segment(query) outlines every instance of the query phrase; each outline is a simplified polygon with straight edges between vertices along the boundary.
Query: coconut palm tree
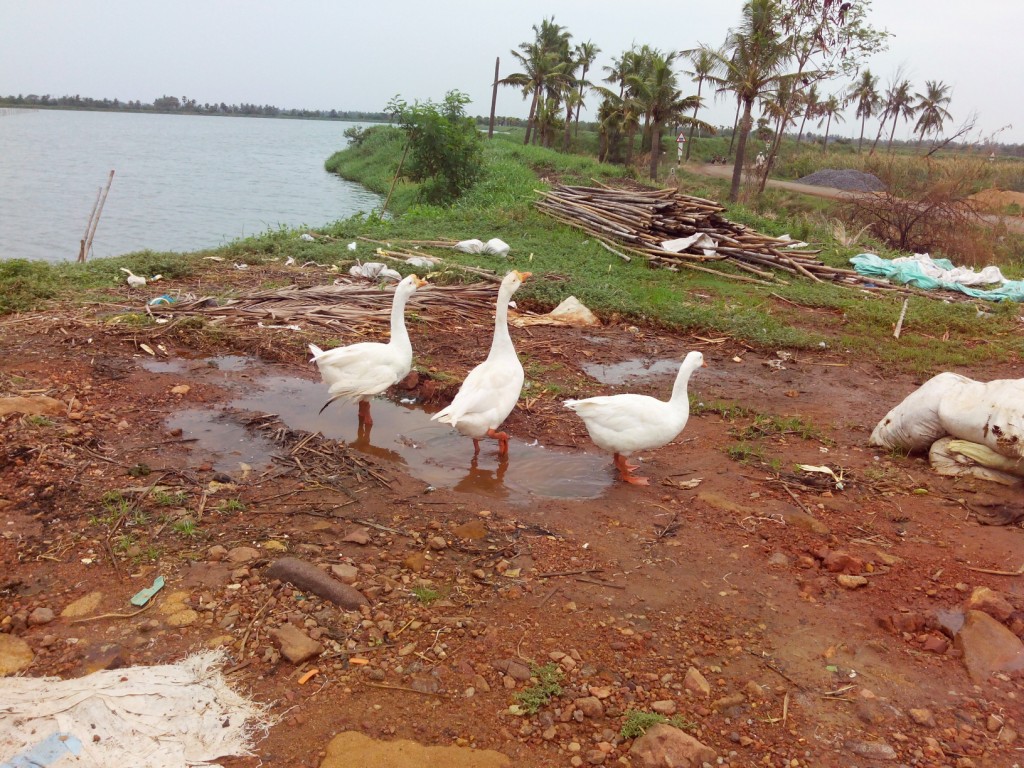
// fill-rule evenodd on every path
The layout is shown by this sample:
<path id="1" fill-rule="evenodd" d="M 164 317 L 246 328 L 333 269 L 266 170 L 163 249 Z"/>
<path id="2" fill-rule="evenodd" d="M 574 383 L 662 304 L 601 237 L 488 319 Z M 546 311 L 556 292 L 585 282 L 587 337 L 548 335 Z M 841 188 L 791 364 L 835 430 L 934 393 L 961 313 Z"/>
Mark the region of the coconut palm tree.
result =
<path id="1" fill-rule="evenodd" d="M 511 51 L 513 57 L 519 62 L 523 71 L 512 74 L 498 81 L 502 85 L 511 85 L 522 89 L 524 99 L 532 98 L 528 118 L 524 144 L 530 144 L 538 112 L 543 100 L 550 96 L 549 89 L 561 87 L 571 68 L 569 41 L 572 35 L 565 28 L 555 23 L 553 18 L 543 19 L 540 25 L 533 25 L 535 40 L 521 43 L 518 50 Z"/>
<path id="2" fill-rule="evenodd" d="M 892 126 L 887 146 L 887 152 L 891 152 L 891 148 L 894 137 L 895 130 L 900 119 L 909 120 L 915 115 L 914 98 L 912 94 L 910 81 L 904 77 L 904 70 L 900 66 L 886 91 L 880 114 L 880 122 L 878 132 L 868 155 L 873 155 L 887 120 L 892 119 Z"/>
<path id="3" fill-rule="evenodd" d="M 683 73 L 697 81 L 697 92 L 694 103 L 692 118 L 685 155 L 685 160 L 689 160 L 693 139 L 694 131 L 696 127 L 698 110 L 702 105 L 701 94 L 703 82 L 715 73 L 719 65 L 714 50 L 703 44 L 697 48 L 686 51 L 682 54 L 688 58 L 693 68 Z"/>
<path id="4" fill-rule="evenodd" d="M 584 88 L 590 85 L 586 78 L 587 73 L 594 63 L 601 49 L 591 41 L 587 41 L 576 46 L 575 53 L 575 61 L 577 66 L 581 67 L 581 72 L 578 81 L 578 96 L 575 117 L 574 135 L 578 135 L 578 126 L 581 110 L 584 103 Z"/>
<path id="5" fill-rule="evenodd" d="M 827 145 L 831 123 L 833 119 L 837 122 L 843 122 L 845 119 L 842 114 L 843 105 L 839 98 L 835 95 L 830 95 L 819 107 L 819 112 L 820 118 L 817 124 L 819 127 L 822 122 L 826 122 L 823 146 L 823 152 L 827 152 Z"/>
<path id="6" fill-rule="evenodd" d="M 951 86 L 939 81 L 926 81 L 925 94 L 915 93 L 917 101 L 916 107 L 919 117 L 914 130 L 919 135 L 918 144 L 920 144 L 926 134 L 931 133 L 940 134 L 945 121 L 953 118 L 945 107 L 951 102 Z"/>
<path id="7" fill-rule="evenodd" d="M 812 84 L 806 92 L 801 96 L 802 116 L 801 125 L 799 130 L 797 142 L 799 144 L 801 140 L 805 125 L 808 118 L 816 119 L 818 115 L 818 111 L 820 107 L 820 97 L 818 93 L 816 84 Z"/>
<path id="8" fill-rule="evenodd" d="M 773 0 L 749 0 L 743 8 L 743 20 L 739 28 L 730 32 L 724 50 L 715 54 L 724 76 L 711 78 L 724 90 L 735 92 L 743 112 L 738 124 L 737 147 L 728 201 L 735 202 L 738 198 L 747 141 L 753 123 L 752 111 L 755 101 L 763 98 L 777 88 L 781 77 L 781 70 L 786 61 L 789 48 L 779 37 L 776 31 L 778 24 L 778 7 Z"/>
<path id="9" fill-rule="evenodd" d="M 858 153 L 861 153 L 865 124 L 866 120 L 876 114 L 881 102 L 881 98 L 877 90 L 877 78 L 871 74 L 870 69 L 865 69 L 858 80 L 852 85 L 847 95 L 848 100 L 857 104 L 855 115 L 861 119 L 861 126 L 858 144 Z"/>

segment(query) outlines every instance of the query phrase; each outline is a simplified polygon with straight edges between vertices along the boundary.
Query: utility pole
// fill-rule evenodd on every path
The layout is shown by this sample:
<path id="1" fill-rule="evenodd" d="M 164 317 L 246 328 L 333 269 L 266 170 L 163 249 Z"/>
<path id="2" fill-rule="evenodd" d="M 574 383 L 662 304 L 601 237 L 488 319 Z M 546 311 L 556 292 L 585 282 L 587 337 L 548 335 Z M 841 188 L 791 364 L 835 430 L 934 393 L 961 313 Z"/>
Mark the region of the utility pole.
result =
<path id="1" fill-rule="evenodd" d="M 498 85 L 500 61 L 500 57 L 496 58 L 495 70 L 492 94 L 492 99 L 488 135 L 488 139 L 493 137 L 497 93 Z"/>

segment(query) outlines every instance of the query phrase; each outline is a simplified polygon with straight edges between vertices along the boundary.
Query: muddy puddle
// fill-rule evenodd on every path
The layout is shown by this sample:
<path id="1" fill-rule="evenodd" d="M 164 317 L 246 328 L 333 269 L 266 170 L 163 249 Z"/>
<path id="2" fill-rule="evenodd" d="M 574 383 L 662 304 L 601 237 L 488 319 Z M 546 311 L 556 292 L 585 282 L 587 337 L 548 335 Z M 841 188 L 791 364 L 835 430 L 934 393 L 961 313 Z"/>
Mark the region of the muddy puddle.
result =
<path id="1" fill-rule="evenodd" d="M 582 366 L 583 371 L 600 383 L 617 386 L 644 379 L 655 375 L 674 374 L 678 373 L 682 360 L 670 359 L 649 360 L 635 359 L 612 364 L 587 363 Z"/>
<path id="2" fill-rule="evenodd" d="M 290 429 L 312 432 L 343 442 L 358 451 L 390 463 L 431 487 L 440 487 L 525 503 L 536 497 L 572 499 L 597 498 L 613 484 L 615 476 L 610 458 L 596 449 L 588 453 L 571 453 L 510 437 L 509 456 L 499 461 L 496 440 L 482 440 L 480 455 L 473 457 L 473 442 L 445 425 L 430 421 L 431 412 L 413 398 L 372 400 L 373 427 L 363 435 L 357 429 L 357 405 L 332 404 L 322 413 L 318 413 L 327 399 L 326 387 L 319 381 L 283 374 L 278 369 L 251 358 L 212 358 L 182 363 L 182 368 L 164 368 L 178 361 L 143 361 L 146 369 L 178 374 L 178 378 L 213 380 L 236 394 L 220 408 L 185 408 L 170 416 L 166 423 L 169 429 L 181 429 L 184 438 L 192 440 L 193 460 L 210 462 L 216 470 L 235 476 L 243 463 L 258 472 L 269 466 L 276 448 L 270 441 L 244 427 L 245 414 L 274 414 Z"/>

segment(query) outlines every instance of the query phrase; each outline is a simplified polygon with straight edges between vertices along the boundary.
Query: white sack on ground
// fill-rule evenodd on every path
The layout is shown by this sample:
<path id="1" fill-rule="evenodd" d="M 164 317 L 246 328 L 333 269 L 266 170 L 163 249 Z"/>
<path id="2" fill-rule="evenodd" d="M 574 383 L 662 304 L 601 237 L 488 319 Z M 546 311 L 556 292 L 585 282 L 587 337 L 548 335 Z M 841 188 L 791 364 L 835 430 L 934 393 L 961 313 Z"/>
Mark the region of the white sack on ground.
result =
<path id="1" fill-rule="evenodd" d="M 936 440 L 946 435 L 986 446 L 996 453 L 1016 459 L 1024 456 L 1024 379 L 999 380 L 980 382 L 946 371 L 933 377 L 894 408 L 875 426 L 869 441 L 871 445 L 915 451 L 924 451 Z"/>
<path id="2" fill-rule="evenodd" d="M 399 281 L 402 279 L 402 275 L 397 271 L 382 263 L 376 262 L 368 262 L 351 266 L 349 270 L 349 275 L 357 277 L 364 277 L 370 279 L 388 279 Z"/>
<path id="3" fill-rule="evenodd" d="M 482 250 L 486 254 L 490 254 L 502 256 L 507 256 L 510 250 L 510 246 L 499 238 L 492 238 L 485 243 Z"/>
<path id="4" fill-rule="evenodd" d="M 484 248 L 484 243 L 478 239 L 470 239 L 468 240 L 460 241 L 455 244 L 454 248 L 462 252 L 472 254 L 478 254 L 482 252 Z"/>
<path id="5" fill-rule="evenodd" d="M 944 437 L 934 442 L 929 451 L 929 460 L 932 467 L 938 474 L 958 477 L 967 476 L 1011 486 L 1024 483 L 1024 459 L 1013 459 L 994 452 L 986 446 L 949 437 Z"/>
<path id="6" fill-rule="evenodd" d="M 971 379 L 949 372 L 944 372 L 935 376 L 909 395 L 898 405 L 889 411 L 875 427 L 869 440 L 870 445 L 891 449 L 901 449 L 911 451 L 924 451 L 936 440 L 947 434 L 939 419 L 938 412 L 942 397 L 957 390 Z"/>
<path id="7" fill-rule="evenodd" d="M 187 658 L 176 664 L 108 670 L 69 680 L 54 678 L 0 678 L 0 764 L 9 761 L 57 733 L 80 749 L 76 758 L 64 757 L 59 764 L 107 768 L 126 765 L 135 768 L 183 768 L 213 766 L 218 757 L 250 755 L 255 738 L 265 734 L 270 722 L 264 707 L 235 693 L 227 684 L 219 670 L 224 658 L 223 652 L 206 652 Z"/>
<path id="8" fill-rule="evenodd" d="M 517 327 L 536 325 L 560 325 L 578 327 L 584 327 L 601 326 L 601 321 L 573 295 L 563 300 L 552 312 L 542 315 L 535 315 L 517 316 L 511 319 L 510 323 Z"/>

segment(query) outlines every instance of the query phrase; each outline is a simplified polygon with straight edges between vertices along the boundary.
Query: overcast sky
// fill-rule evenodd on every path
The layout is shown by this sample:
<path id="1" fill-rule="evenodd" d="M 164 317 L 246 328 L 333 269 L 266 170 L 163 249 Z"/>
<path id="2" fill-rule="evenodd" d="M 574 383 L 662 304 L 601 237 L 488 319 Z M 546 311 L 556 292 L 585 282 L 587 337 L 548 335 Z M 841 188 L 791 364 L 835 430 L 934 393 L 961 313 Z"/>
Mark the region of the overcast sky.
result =
<path id="1" fill-rule="evenodd" d="M 629 4 L 604 0 L 518 0 L 504 3 L 434 0 L 353 3 L 321 0 L 0 0 L 0 94 L 74 95 L 150 102 L 162 95 L 187 96 L 201 103 L 256 103 L 292 108 L 380 111 L 396 93 L 408 101 L 443 98 L 445 92 L 456 88 L 472 97 L 469 114 L 489 114 L 495 58 L 501 57 L 501 77 L 517 70 L 510 51 L 533 37 L 532 26 L 551 16 L 573 34 L 572 42 L 594 41 L 601 50 L 597 72 L 636 42 L 668 51 L 719 43 L 740 19 L 743 0 L 683 0 Z M 884 86 L 902 63 L 917 92 L 924 89 L 924 80 L 940 80 L 952 86 L 950 110 L 957 125 L 976 111 L 978 127 L 971 138 L 987 136 L 1012 123 L 995 137 L 1001 142 L 1024 143 L 1024 0 L 876 0 L 869 17 L 874 26 L 891 31 L 890 49 L 867 63 Z M 515 88 L 501 88 L 498 95 L 497 114 L 525 116 L 528 106 Z M 704 117 L 713 124 L 733 124 L 733 104 L 721 98 Z M 850 107 L 846 122 L 831 129 L 854 137 L 859 130 Z M 896 137 L 907 137 L 910 128 L 901 126 Z"/>

